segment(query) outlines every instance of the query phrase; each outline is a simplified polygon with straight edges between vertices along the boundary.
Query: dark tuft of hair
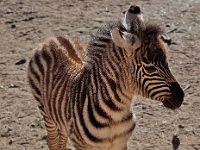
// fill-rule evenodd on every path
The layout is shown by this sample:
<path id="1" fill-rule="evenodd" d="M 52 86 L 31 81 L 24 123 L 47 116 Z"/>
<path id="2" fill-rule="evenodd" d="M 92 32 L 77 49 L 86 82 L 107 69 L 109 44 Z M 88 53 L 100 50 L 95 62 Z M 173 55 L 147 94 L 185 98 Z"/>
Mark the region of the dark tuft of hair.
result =
<path id="1" fill-rule="evenodd" d="M 164 33 L 164 31 L 160 28 L 161 27 L 155 24 L 152 25 L 152 24 L 149 25 L 148 23 L 146 26 L 145 32 L 144 30 L 145 34 L 144 32 L 145 36 L 158 35 L 160 35 Z"/>

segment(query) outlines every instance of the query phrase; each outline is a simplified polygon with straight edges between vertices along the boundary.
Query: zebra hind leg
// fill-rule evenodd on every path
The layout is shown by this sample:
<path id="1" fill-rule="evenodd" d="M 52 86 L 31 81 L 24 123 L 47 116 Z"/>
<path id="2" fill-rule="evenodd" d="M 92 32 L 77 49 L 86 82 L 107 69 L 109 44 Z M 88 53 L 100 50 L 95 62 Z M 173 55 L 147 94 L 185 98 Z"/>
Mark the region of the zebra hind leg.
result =
<path id="1" fill-rule="evenodd" d="M 67 139 L 68 139 L 66 134 L 63 134 L 60 130 L 59 131 L 57 126 L 56 124 L 53 120 L 49 118 L 47 114 L 45 112 L 42 106 L 39 106 L 39 108 L 44 119 L 45 124 L 48 136 L 47 134 L 47 144 L 50 150 L 66 150 Z"/>
<path id="2" fill-rule="evenodd" d="M 47 144 L 50 150 L 59 150 L 59 135 L 56 124 L 50 119 L 49 118 L 45 116 L 44 118 L 45 122 L 45 124 L 48 136 L 47 134 Z"/>
<path id="3" fill-rule="evenodd" d="M 44 107 L 41 105 L 39 105 L 38 108 L 40 109 L 40 113 L 41 113 L 44 119 L 45 126 L 47 131 L 47 144 L 50 150 L 59 150 L 59 134 L 58 129 L 55 122 L 51 119 L 49 117 L 44 110 Z"/>
<path id="4" fill-rule="evenodd" d="M 64 134 L 60 132 L 59 133 L 59 150 L 66 150 L 67 140 L 67 136 Z"/>
<path id="5" fill-rule="evenodd" d="M 47 140 L 47 144 L 50 150 L 66 150 L 67 138 L 67 136 L 58 130 L 57 126 L 56 125 L 53 121 L 48 118 L 45 118 L 45 125 L 48 133 Z"/>

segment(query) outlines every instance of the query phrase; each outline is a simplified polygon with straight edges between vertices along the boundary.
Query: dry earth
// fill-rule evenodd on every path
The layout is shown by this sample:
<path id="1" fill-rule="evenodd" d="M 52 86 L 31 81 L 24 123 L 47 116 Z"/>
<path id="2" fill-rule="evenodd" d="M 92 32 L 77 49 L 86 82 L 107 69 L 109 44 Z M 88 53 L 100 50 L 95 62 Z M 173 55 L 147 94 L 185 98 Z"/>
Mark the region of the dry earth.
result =
<path id="1" fill-rule="evenodd" d="M 133 1 L 119 0 L 90 1 L 90 0 L 75 1 L 69 0 L 50 0 L 46 1 L 38 0 L 14 0 L 10 1 L 4 0 L 0 0 L 0 150 L 31 150 L 48 149 L 45 142 L 46 136 L 46 132 L 42 118 L 37 108 L 37 104 L 30 92 L 26 76 L 26 70 L 27 62 L 18 66 L 15 63 L 23 59 L 28 60 L 33 48 L 46 37 L 60 33 L 69 34 L 78 37 L 87 43 L 91 35 L 108 21 L 121 19 L 124 15 L 125 10 L 133 3 L 141 6 L 146 21 L 160 24 L 165 30 L 167 34 L 172 40 L 168 53 L 169 64 L 173 73 L 185 91 L 185 97 L 184 102 L 180 109 L 173 111 L 166 109 L 158 102 L 136 98 L 133 101 L 133 109 L 137 116 L 137 126 L 129 143 L 129 149 L 140 150 L 200 150 L 200 102 L 199 104 L 200 90 L 199 82 L 200 76 L 200 14 L 200 0 L 168 0 L 164 1 L 156 0 L 137 0 Z M 179 134 L 180 144 L 173 147 L 172 138 L 174 134 Z"/>

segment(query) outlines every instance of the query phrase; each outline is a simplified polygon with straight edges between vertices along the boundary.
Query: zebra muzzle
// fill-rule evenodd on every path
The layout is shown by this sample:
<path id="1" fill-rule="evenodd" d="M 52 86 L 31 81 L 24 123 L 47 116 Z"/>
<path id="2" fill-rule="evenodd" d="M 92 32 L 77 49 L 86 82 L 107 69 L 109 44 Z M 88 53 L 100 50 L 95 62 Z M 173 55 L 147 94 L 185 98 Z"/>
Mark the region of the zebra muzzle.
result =
<path id="1" fill-rule="evenodd" d="M 140 8 L 137 6 L 132 5 L 132 7 L 131 5 L 128 11 L 133 14 L 140 14 L 141 12 Z"/>
<path id="2" fill-rule="evenodd" d="M 173 109 L 179 108 L 181 105 L 183 101 L 184 95 L 184 93 L 180 86 L 177 82 L 172 82 L 170 87 L 170 91 L 172 94 L 170 97 L 163 101 L 163 105 L 168 108 Z"/>
<path id="3" fill-rule="evenodd" d="M 141 11 L 139 7 L 135 5 L 132 5 L 132 7 L 131 5 L 125 15 L 124 22 L 125 28 L 129 31 L 134 30 L 138 30 L 142 29 L 143 30 L 145 28 L 143 16 Z"/>

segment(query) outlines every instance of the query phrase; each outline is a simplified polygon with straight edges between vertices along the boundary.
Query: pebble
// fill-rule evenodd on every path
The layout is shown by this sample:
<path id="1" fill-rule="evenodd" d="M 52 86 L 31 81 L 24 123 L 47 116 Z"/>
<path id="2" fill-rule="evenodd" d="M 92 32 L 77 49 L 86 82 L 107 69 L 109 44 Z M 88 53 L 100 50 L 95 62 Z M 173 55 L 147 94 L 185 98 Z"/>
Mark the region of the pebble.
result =
<path id="1" fill-rule="evenodd" d="M 23 59 L 19 60 L 19 61 L 14 64 L 16 65 L 20 65 L 26 63 L 26 59 Z"/>

